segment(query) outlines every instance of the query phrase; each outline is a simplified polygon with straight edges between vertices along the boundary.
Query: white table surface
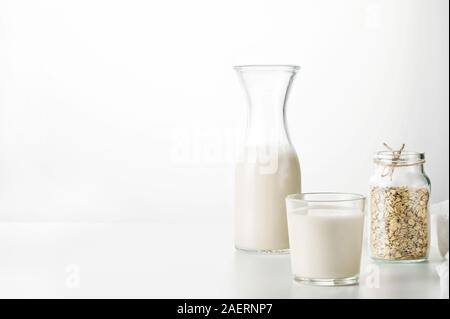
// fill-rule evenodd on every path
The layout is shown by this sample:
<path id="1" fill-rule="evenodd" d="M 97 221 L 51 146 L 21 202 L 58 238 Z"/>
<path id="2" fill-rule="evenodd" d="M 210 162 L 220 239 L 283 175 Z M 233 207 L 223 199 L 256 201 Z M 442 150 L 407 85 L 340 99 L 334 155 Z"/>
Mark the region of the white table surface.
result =
<path id="1" fill-rule="evenodd" d="M 442 261 L 434 248 L 429 263 L 406 265 L 381 264 L 376 265 L 364 258 L 361 283 L 357 286 L 339 287 L 315 287 L 294 283 L 290 272 L 289 255 L 268 256 L 264 255 L 251 255 L 234 251 L 231 224 L 219 222 L 202 223 L 0 223 L 0 298 L 440 298 L 440 281 L 435 269 Z"/>

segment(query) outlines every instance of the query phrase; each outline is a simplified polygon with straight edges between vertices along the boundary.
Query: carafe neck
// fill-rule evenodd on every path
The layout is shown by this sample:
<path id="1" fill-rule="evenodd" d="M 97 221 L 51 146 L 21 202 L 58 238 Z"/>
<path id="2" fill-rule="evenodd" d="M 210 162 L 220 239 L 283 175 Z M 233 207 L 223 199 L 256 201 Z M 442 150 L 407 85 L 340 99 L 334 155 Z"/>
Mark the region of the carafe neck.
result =
<path id="1" fill-rule="evenodd" d="M 248 114 L 246 138 L 247 145 L 270 145 L 274 146 L 279 145 L 290 145 L 290 141 L 285 118 L 285 108 L 292 82 L 298 69 L 296 66 L 239 66 L 235 68 L 239 75 L 247 96 L 248 106 Z"/>

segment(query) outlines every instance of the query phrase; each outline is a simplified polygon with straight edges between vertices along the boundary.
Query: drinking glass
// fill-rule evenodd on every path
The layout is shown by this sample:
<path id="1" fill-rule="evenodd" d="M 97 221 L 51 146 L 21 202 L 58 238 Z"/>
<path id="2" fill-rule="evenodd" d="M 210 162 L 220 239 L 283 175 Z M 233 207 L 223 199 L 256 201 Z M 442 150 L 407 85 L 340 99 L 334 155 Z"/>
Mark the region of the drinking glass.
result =
<path id="1" fill-rule="evenodd" d="M 353 285 L 358 283 L 362 247 L 365 199 L 362 195 L 346 193 L 305 193 L 289 195 L 286 200 L 289 240 L 291 255 L 291 265 L 295 280 L 299 282 L 325 286 Z"/>

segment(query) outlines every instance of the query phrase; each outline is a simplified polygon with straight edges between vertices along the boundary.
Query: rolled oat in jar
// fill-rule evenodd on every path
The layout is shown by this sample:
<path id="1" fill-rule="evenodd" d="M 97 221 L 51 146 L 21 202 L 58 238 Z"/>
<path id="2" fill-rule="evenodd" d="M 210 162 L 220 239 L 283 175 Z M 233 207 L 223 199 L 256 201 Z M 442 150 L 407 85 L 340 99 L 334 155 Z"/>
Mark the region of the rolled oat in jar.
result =
<path id="1" fill-rule="evenodd" d="M 392 150 L 388 145 L 389 150 L 376 153 L 374 157 L 375 172 L 371 179 L 370 188 L 370 245 L 371 257 L 378 260 L 397 262 L 419 262 L 427 260 L 429 251 L 430 235 L 429 215 L 430 181 L 424 171 L 425 155 L 421 153 L 404 151 L 404 144 L 399 151 Z"/>

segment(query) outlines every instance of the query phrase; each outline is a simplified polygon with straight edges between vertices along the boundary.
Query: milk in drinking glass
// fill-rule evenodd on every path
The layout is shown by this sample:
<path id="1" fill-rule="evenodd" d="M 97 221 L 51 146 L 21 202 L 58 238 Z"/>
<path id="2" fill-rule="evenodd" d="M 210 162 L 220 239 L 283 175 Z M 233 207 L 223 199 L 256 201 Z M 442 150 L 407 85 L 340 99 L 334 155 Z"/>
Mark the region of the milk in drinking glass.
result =
<path id="1" fill-rule="evenodd" d="M 296 281 L 318 285 L 346 285 L 357 284 L 359 275 L 362 246 L 364 215 L 364 197 L 356 194 L 330 193 L 311 193 L 303 194 L 289 195 L 286 200 L 288 224 L 289 241 L 291 252 L 291 267 Z"/>

